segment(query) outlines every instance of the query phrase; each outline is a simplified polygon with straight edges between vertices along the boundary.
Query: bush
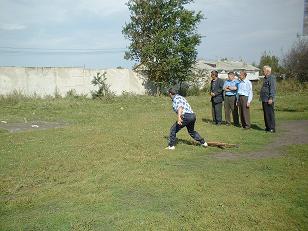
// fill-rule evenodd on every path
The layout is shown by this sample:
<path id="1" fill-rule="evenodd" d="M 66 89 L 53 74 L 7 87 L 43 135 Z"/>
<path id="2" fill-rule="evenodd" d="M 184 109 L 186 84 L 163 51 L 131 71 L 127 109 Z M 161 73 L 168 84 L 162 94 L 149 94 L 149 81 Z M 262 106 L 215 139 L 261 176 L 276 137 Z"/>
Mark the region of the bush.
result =
<path id="1" fill-rule="evenodd" d="M 307 88 L 307 84 L 303 83 L 298 80 L 286 79 L 288 80 L 285 80 L 277 81 L 277 91 L 280 93 L 299 92 L 302 92 L 306 90 Z"/>
<path id="2" fill-rule="evenodd" d="M 277 93 L 280 94 L 294 92 L 302 92 L 306 90 L 308 85 L 297 80 L 293 79 L 287 79 L 283 80 L 277 80 Z M 254 94 L 259 94 L 261 88 L 263 83 L 263 80 L 261 80 L 257 82 L 253 82 L 253 91 L 256 93 Z"/>
<path id="3" fill-rule="evenodd" d="M 87 98 L 87 95 L 86 94 L 82 94 L 78 95 L 75 89 L 70 89 L 72 90 L 69 90 L 66 94 L 65 98 L 77 98 L 75 99 L 82 98 Z"/>
<path id="4" fill-rule="evenodd" d="M 93 91 L 91 92 L 93 99 L 97 98 L 101 98 L 105 97 L 108 98 L 113 98 L 115 95 L 115 93 L 110 90 L 110 85 L 106 83 L 107 78 L 106 77 L 107 72 L 102 73 L 104 74 L 97 73 L 97 74 L 93 79 L 91 82 L 94 86 L 98 86 L 98 90 L 97 91 Z"/>
<path id="5" fill-rule="evenodd" d="M 15 90 L 11 93 L 6 95 L 2 95 L 0 96 L 0 100 L 9 104 L 14 105 L 22 101 L 26 101 L 32 99 L 40 99 L 40 97 L 39 96 L 35 94 L 32 96 L 28 96 L 24 95 L 21 91 L 17 90 Z"/>
<path id="6" fill-rule="evenodd" d="M 308 82 L 308 64 L 307 66 L 308 60 L 308 40 L 302 39 L 298 39 L 293 45 L 289 52 L 284 56 L 283 63 L 288 78 L 292 78 L 297 80 L 301 82 Z"/>

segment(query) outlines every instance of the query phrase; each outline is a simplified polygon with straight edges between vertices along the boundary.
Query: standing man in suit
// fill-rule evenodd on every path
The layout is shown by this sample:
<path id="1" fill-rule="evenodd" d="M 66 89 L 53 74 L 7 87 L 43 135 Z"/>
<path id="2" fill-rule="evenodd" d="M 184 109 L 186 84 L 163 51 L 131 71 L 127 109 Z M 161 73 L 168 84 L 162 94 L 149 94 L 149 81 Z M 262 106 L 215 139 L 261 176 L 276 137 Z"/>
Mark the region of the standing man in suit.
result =
<path id="1" fill-rule="evenodd" d="M 265 76 L 264 78 L 262 87 L 260 91 L 260 98 L 262 102 L 263 114 L 264 114 L 265 130 L 267 132 L 271 132 L 271 133 L 275 132 L 275 120 L 274 103 L 276 92 L 276 81 L 275 77 L 271 73 L 271 67 L 269 66 L 265 66 L 264 65 L 263 70 Z"/>
<path id="2" fill-rule="evenodd" d="M 223 98 L 223 88 L 224 82 L 222 79 L 218 78 L 218 72 L 216 71 L 212 71 L 211 74 L 211 78 L 212 78 L 210 87 L 210 91 L 212 106 L 212 112 L 213 122 L 217 125 L 221 125 L 222 121 L 222 103 L 224 99 Z"/>
<path id="3" fill-rule="evenodd" d="M 237 104 L 239 108 L 241 123 L 243 128 L 246 129 L 250 129 L 251 125 L 250 120 L 250 105 L 253 98 L 252 83 L 247 79 L 246 78 L 247 74 L 245 71 L 241 71 L 240 74 L 240 80 L 238 85 L 237 100 Z"/>

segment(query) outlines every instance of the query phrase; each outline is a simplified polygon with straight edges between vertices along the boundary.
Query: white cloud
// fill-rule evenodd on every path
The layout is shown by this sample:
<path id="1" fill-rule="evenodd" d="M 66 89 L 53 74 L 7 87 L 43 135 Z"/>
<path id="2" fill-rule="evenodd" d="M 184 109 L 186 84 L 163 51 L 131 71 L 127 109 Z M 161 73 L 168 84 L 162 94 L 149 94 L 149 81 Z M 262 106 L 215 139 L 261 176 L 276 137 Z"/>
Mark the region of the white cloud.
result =
<path id="1" fill-rule="evenodd" d="M 77 1 L 73 0 L 55 0 L 51 1 L 45 0 L 30 0 L 26 1 L 20 0 L 11 1 L 7 0 L 1 0 L 0 17 L 0 21 L 9 24 L 18 24 L 25 23 L 35 25 L 35 24 L 54 23 L 61 23 L 74 20 L 78 20 L 89 17 L 89 16 L 102 17 L 110 16 L 114 14 L 118 14 L 122 11 L 128 11 L 126 4 L 127 0 L 119 0 L 115 1 L 105 0 L 81 0 Z"/>
<path id="2" fill-rule="evenodd" d="M 14 31 L 15 30 L 23 30 L 27 28 L 25 25 L 19 24 L 14 24 L 0 23 L 0 30 Z"/>
<path id="3" fill-rule="evenodd" d="M 0 10 L 0 21 L 7 24 L 27 24 L 29 28 L 32 25 L 44 23 L 55 22 L 61 22 L 67 17 L 66 14 L 67 10 L 59 5 L 53 5 L 52 3 L 48 3 L 48 1 L 30 1 L 26 3 L 23 1 L 11 1 L 3 0 Z"/>
<path id="4" fill-rule="evenodd" d="M 73 1 L 75 6 L 74 5 L 74 10 L 80 13 L 92 13 L 96 15 L 106 16 L 121 12 L 122 11 L 127 11 L 127 6 L 124 4 L 129 0 L 118 0 L 114 1 L 108 0 L 103 1 L 101 0 L 83 0 L 77 2 Z"/>

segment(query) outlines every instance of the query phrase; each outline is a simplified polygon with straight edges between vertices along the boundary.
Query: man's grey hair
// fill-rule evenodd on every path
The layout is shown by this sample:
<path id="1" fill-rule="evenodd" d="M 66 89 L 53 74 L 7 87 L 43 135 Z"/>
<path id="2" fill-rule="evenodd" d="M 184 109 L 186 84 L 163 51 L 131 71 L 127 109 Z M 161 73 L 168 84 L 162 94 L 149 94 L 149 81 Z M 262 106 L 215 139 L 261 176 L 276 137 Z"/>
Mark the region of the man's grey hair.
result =
<path id="1" fill-rule="evenodd" d="M 263 70 L 267 70 L 267 71 L 271 72 L 271 67 L 267 65 L 265 65 L 264 67 L 263 65 Z"/>

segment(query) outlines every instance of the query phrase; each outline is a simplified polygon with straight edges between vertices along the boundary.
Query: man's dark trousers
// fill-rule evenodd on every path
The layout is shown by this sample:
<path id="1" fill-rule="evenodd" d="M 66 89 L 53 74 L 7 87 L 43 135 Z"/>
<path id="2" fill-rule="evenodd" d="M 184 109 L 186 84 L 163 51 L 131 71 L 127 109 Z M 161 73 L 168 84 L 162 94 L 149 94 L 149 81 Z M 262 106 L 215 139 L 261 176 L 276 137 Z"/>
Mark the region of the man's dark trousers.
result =
<path id="1" fill-rule="evenodd" d="M 194 130 L 195 123 L 196 119 L 196 115 L 193 113 L 186 113 L 182 116 L 183 122 L 182 120 L 182 125 L 179 125 L 177 122 L 171 127 L 170 132 L 169 141 L 169 145 L 170 147 L 175 145 L 176 141 L 176 133 L 182 129 L 184 127 L 186 127 L 189 134 L 192 138 L 202 144 L 205 142 L 203 138 L 199 135 L 199 133 Z"/>
<path id="2" fill-rule="evenodd" d="M 231 124 L 231 120 L 230 111 L 232 114 L 234 125 L 238 126 L 239 124 L 239 120 L 238 109 L 236 105 L 236 97 L 235 95 L 231 95 L 231 96 L 226 95 L 224 99 L 225 99 L 224 103 L 225 111 L 225 116 L 226 122 L 227 124 Z"/>
<path id="3" fill-rule="evenodd" d="M 273 104 L 268 104 L 268 102 L 262 102 L 262 106 L 263 110 L 265 125 L 267 131 L 273 130 L 274 132 L 275 130 L 275 117 L 274 106 L 274 102 L 271 103 Z"/>
<path id="4" fill-rule="evenodd" d="M 221 124 L 222 120 L 222 102 L 216 103 L 212 101 L 212 113 L 213 121 L 217 124 Z"/>

